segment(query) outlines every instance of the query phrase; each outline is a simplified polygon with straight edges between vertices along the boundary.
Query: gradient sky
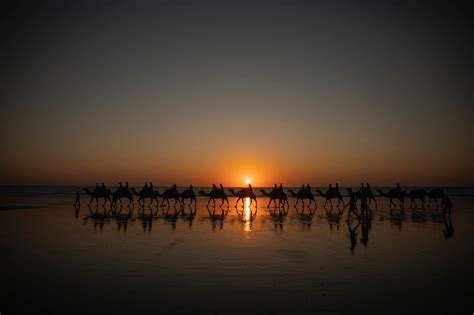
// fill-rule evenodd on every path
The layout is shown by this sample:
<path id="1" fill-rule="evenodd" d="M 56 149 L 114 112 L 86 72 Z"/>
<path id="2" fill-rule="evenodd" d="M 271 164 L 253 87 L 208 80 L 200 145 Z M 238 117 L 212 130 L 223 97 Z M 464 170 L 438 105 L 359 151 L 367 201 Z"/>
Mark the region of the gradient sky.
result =
<path id="1" fill-rule="evenodd" d="M 5 33 L 1 53 L 1 86 L 0 129 L 3 135 L 0 163 L 0 184 L 94 184 L 97 180 L 112 183 L 127 180 L 134 184 L 150 179 L 157 185 L 181 184 L 209 185 L 214 182 L 241 186 L 246 177 L 252 178 L 255 185 L 271 185 L 275 182 L 295 186 L 303 182 L 318 185 L 335 182 L 351 185 L 364 181 L 379 185 L 474 185 L 473 148 L 473 20 L 468 8 L 450 1 L 438 6 L 435 2 L 394 1 L 387 5 L 378 1 L 266 2 L 244 1 L 44 1 L 32 4 L 16 1 L 3 9 L 2 28 Z"/>

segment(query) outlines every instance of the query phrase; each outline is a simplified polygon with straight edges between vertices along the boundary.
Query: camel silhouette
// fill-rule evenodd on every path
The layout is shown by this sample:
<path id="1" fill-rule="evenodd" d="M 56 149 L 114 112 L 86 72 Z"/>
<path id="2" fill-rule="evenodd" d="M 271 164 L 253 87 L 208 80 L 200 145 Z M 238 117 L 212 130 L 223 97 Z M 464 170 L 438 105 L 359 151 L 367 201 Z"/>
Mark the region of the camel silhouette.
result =
<path id="1" fill-rule="evenodd" d="M 166 201 L 168 206 L 170 205 L 169 199 L 174 199 L 175 201 L 174 205 L 176 205 L 179 201 L 180 203 L 180 196 L 179 192 L 176 187 L 176 185 L 171 186 L 173 187 L 166 189 L 161 195 L 158 191 L 157 195 L 162 198 L 162 201 L 160 205 L 161 206 L 163 205 L 164 201 Z"/>
<path id="2" fill-rule="evenodd" d="M 104 205 L 105 205 L 107 201 L 111 202 L 111 198 L 110 197 L 112 193 L 110 190 L 106 189 L 95 189 L 92 193 L 88 188 L 84 188 L 85 193 L 90 196 L 91 196 L 90 202 L 87 204 L 90 205 L 94 199 L 96 200 L 97 204 L 99 203 L 99 199 L 102 198 L 104 198 Z"/>
<path id="3" fill-rule="evenodd" d="M 131 191 L 127 188 L 121 187 L 119 187 L 116 191 L 112 192 L 112 203 L 113 205 L 117 205 L 117 201 L 121 202 L 120 203 L 120 206 L 122 206 L 122 200 L 123 198 L 129 200 L 129 202 L 128 206 L 133 205 L 134 205 L 133 195 Z"/>
<path id="4" fill-rule="evenodd" d="M 138 193 L 134 187 L 130 188 L 130 189 L 133 195 L 137 196 L 139 197 L 138 201 L 140 205 L 144 207 L 145 205 L 145 201 L 148 197 L 150 200 L 150 207 L 153 203 L 153 201 L 156 201 L 157 205 L 159 203 L 158 198 L 158 193 L 155 191 L 151 191 L 148 189 L 143 189 L 139 192 Z"/>
<path id="5" fill-rule="evenodd" d="M 186 199 L 190 199 L 190 201 L 189 205 L 190 205 L 194 202 L 195 205 L 196 203 L 196 198 L 195 194 L 193 190 L 193 186 L 191 185 L 190 184 L 189 189 L 183 191 L 179 196 L 181 200 L 181 202 L 184 206 L 185 200 Z"/>
<path id="6" fill-rule="evenodd" d="M 288 204 L 288 198 L 284 191 L 279 189 L 274 189 L 269 193 L 262 189 L 259 191 L 263 194 L 262 195 L 269 198 L 269 202 L 267 206 L 268 207 L 270 207 L 271 202 L 273 201 L 276 208 L 276 203 L 277 199 L 279 202 L 278 206 Z"/>
<path id="7" fill-rule="evenodd" d="M 250 206 L 251 204 L 254 199 L 257 205 L 257 199 L 254 193 L 253 192 L 251 185 L 249 183 L 249 187 L 241 189 L 237 192 L 236 193 L 234 189 L 228 189 L 228 190 L 234 197 L 238 197 L 236 201 L 235 207 L 237 207 L 240 200 L 242 200 L 242 206 L 244 206 L 244 201 L 243 203 L 244 198 L 250 198 Z"/>
<path id="8" fill-rule="evenodd" d="M 207 205 L 208 207 L 210 203 L 212 200 L 215 207 L 215 200 L 217 199 L 221 199 L 221 203 L 220 206 L 221 208 L 225 201 L 226 203 L 227 201 L 227 206 L 229 206 L 229 202 L 227 196 L 223 190 L 222 189 L 218 189 L 214 184 L 213 187 L 216 187 L 210 192 L 206 192 L 202 190 L 201 189 L 198 193 L 201 195 L 209 198 Z"/>
<path id="9" fill-rule="evenodd" d="M 338 208 L 341 203 L 344 205 L 343 199 L 341 194 L 338 190 L 334 188 L 330 188 L 324 193 L 320 190 L 316 190 L 317 193 L 321 196 L 325 198 L 325 202 L 324 207 L 326 207 L 328 200 L 330 203 L 331 207 L 333 207 L 332 200 L 333 199 L 338 199 Z"/>
<path id="10" fill-rule="evenodd" d="M 408 192 L 406 196 L 409 198 L 410 198 L 410 208 L 413 208 L 413 204 L 415 205 L 415 209 L 417 207 L 417 203 L 416 200 L 420 200 L 422 204 L 422 208 L 426 207 L 425 206 L 425 195 L 428 193 L 424 190 L 426 189 L 415 189 L 417 190 L 412 190 Z"/>
<path id="11" fill-rule="evenodd" d="M 377 191 L 380 195 L 380 196 L 384 197 L 389 198 L 390 202 L 390 208 L 392 208 L 392 205 L 396 207 L 396 205 L 393 201 L 393 199 L 398 199 L 400 202 L 400 207 L 401 209 L 404 208 L 404 199 L 406 196 L 406 192 L 402 191 L 398 188 L 394 188 L 392 189 L 391 189 L 386 193 L 379 189 Z"/>
<path id="12" fill-rule="evenodd" d="M 437 208 L 439 207 L 438 203 L 438 199 L 442 200 L 446 195 L 443 189 L 441 188 L 437 188 L 430 190 L 431 191 L 426 194 L 428 196 L 429 200 L 428 204 L 428 208 L 432 207 L 431 206 L 431 201 L 434 200 Z"/>
<path id="13" fill-rule="evenodd" d="M 311 191 L 303 187 L 297 192 L 299 193 L 295 193 L 292 189 L 288 190 L 288 191 L 292 197 L 294 197 L 297 199 L 295 204 L 295 208 L 296 207 L 301 199 L 304 208 L 304 200 L 306 199 L 310 200 L 309 201 L 308 207 L 310 207 L 313 201 L 317 209 L 317 205 L 314 196 Z"/>

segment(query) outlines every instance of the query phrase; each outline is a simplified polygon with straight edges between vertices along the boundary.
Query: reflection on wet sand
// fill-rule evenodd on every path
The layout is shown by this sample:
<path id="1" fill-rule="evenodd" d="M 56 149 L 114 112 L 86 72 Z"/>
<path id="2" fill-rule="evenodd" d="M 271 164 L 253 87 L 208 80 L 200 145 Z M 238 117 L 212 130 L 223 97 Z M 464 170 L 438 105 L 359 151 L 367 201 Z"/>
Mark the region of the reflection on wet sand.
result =
<path id="1" fill-rule="evenodd" d="M 291 209 L 283 203 L 259 208 L 268 210 L 260 215 L 262 219 L 261 224 L 266 224 L 268 218 L 274 229 L 283 232 L 283 225 L 297 223 L 309 232 L 314 226 L 314 217 L 316 213 L 320 213 L 317 225 L 327 224 L 330 231 L 339 231 L 341 227 L 346 227 L 346 235 L 350 242 L 349 251 L 354 254 L 358 242 L 367 248 L 369 241 L 369 237 L 375 215 L 376 213 L 380 222 L 387 220 L 401 232 L 404 222 L 409 221 L 416 224 L 431 222 L 443 225 L 443 235 L 445 239 L 451 239 L 455 233 L 451 216 L 448 212 L 438 209 L 416 208 L 410 209 L 389 207 L 385 209 L 373 209 L 361 204 L 360 208 L 365 207 L 367 211 L 359 211 L 354 198 L 346 204 L 321 207 L 319 211 L 316 207 L 301 205 Z M 140 206 L 138 212 L 134 213 L 133 207 L 117 205 L 111 205 L 109 208 L 103 205 L 87 206 L 88 212 L 83 221 L 85 225 L 92 221 L 95 230 L 102 231 L 105 225 L 114 222 L 117 226 L 116 230 L 126 232 L 129 226 L 138 220 L 142 227 L 144 233 L 150 234 L 154 223 L 160 221 L 170 226 L 172 231 L 176 230 L 180 222 L 188 226 L 190 231 L 198 212 L 207 214 L 202 216 L 199 222 L 210 222 L 213 231 L 223 229 L 227 218 L 231 215 L 231 223 L 235 220 L 242 224 L 243 231 L 247 237 L 253 230 L 259 207 L 251 206 L 253 200 L 249 197 L 244 197 L 242 205 L 231 212 L 228 206 L 218 206 L 197 202 L 187 205 L 182 204 L 158 206 Z M 80 214 L 80 205 L 74 204 L 74 217 L 78 218 Z M 346 207 L 353 210 L 348 212 L 345 225 L 341 223 Z M 290 216 L 291 220 L 286 220 Z"/>

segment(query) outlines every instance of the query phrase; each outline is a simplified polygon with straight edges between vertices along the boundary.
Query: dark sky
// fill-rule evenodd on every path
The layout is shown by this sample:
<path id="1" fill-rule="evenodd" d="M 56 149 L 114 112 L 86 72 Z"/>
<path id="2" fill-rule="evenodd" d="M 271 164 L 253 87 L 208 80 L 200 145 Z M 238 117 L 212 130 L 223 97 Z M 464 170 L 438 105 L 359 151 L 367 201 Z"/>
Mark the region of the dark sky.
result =
<path id="1" fill-rule="evenodd" d="M 1 54 L 1 128 L 5 151 L 0 161 L 0 184 L 40 184 L 87 183 L 102 179 L 113 181 L 126 179 L 139 182 L 148 178 L 164 185 L 171 182 L 207 184 L 212 181 L 240 184 L 243 177 L 251 177 L 259 184 L 310 182 L 316 184 L 338 181 L 350 184 L 369 180 L 383 185 L 398 181 L 410 184 L 474 184 L 473 149 L 473 18 L 468 6 L 457 2 L 381 1 L 215 1 L 40 1 L 31 3 L 16 1 L 3 7 L 2 29 L 4 33 Z"/>

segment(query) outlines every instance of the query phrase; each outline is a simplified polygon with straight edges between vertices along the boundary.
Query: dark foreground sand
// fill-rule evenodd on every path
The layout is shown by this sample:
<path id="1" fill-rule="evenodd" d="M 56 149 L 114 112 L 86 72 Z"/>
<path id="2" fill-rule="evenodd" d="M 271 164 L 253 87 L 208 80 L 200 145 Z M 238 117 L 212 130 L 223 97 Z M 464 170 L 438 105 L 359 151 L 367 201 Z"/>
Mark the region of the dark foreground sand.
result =
<path id="1" fill-rule="evenodd" d="M 345 217 L 326 216 L 319 197 L 317 213 L 312 217 L 301 216 L 291 207 L 288 216 L 280 220 L 271 217 L 266 207 L 267 200 L 261 200 L 255 219 L 251 222 L 238 215 L 232 207 L 225 218 L 209 215 L 204 199 L 199 199 L 196 217 L 192 220 L 187 216 L 173 217 L 174 207 L 165 218 L 161 210 L 156 219 L 139 218 L 136 207 L 131 220 L 91 218 L 85 199 L 77 214 L 64 196 L 51 197 L 50 206 L 0 211 L 1 287 L 0 314 L 48 312 L 66 314 L 106 313 L 129 314 L 150 312 L 237 313 L 414 313 L 433 314 L 459 312 L 470 314 L 474 311 L 474 246 L 474 200 L 469 198 L 455 198 L 451 221 L 454 232 L 451 237 L 449 224 L 439 211 L 388 211 L 388 204 L 380 199 L 378 210 L 369 224 L 360 224 L 356 219 L 346 224 Z"/>

